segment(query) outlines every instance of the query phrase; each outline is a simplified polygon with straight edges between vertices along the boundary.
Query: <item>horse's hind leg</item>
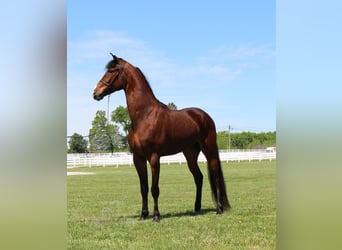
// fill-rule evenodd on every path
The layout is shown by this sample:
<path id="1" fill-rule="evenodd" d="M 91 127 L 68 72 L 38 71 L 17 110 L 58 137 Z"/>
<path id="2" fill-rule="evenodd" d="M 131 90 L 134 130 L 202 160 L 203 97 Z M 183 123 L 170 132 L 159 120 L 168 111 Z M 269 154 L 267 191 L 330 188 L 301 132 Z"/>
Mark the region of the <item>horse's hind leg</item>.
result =
<path id="1" fill-rule="evenodd" d="M 194 209 L 194 212 L 199 212 L 201 208 L 202 188 L 203 180 L 203 176 L 201 172 L 197 162 L 200 149 L 199 145 L 194 145 L 194 146 L 183 151 L 183 153 L 187 161 L 189 169 L 192 174 L 193 175 L 196 186 L 196 197 Z"/>
<path id="2" fill-rule="evenodd" d="M 146 219 L 149 213 L 148 210 L 148 182 L 147 167 L 147 163 L 146 159 L 135 154 L 133 156 L 134 164 L 136 168 L 139 177 L 140 183 L 140 188 L 142 199 L 142 210 L 140 219 L 142 220 Z"/>
<path id="3" fill-rule="evenodd" d="M 216 202 L 217 208 L 217 214 L 221 214 L 225 210 L 231 208 L 229 203 L 225 185 L 224 178 L 220 161 L 219 156 L 218 150 L 216 142 L 216 133 L 211 133 L 204 141 L 201 146 L 201 149 L 206 157 L 207 158 L 209 179 L 213 196 Z"/>

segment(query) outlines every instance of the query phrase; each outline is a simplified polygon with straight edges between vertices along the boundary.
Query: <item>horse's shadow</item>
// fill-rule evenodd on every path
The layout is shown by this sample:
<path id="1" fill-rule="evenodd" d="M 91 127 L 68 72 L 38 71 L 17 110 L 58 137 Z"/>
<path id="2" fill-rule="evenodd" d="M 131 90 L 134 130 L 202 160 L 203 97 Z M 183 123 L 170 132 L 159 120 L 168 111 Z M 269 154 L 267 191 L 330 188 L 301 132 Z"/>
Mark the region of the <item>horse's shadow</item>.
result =
<path id="1" fill-rule="evenodd" d="M 160 218 L 161 220 L 171 218 L 191 217 L 197 216 L 204 215 L 208 213 L 215 213 L 216 211 L 216 209 L 212 208 L 208 208 L 206 209 L 201 209 L 201 211 L 197 212 L 192 211 L 194 210 L 188 210 L 184 212 L 172 213 L 161 214 Z M 144 220 L 148 220 L 153 218 L 153 213 L 151 216 L 151 214 Z M 128 216 L 131 218 L 139 218 L 135 215 L 133 216 Z"/>
<path id="2" fill-rule="evenodd" d="M 189 210 L 184 212 L 174 213 L 168 213 L 163 215 L 162 213 L 161 218 L 162 219 L 178 217 L 190 217 L 204 215 L 208 213 L 212 213 L 216 212 L 216 210 L 212 208 L 208 208 L 206 209 L 201 209 L 201 211 L 197 212 L 192 211 L 194 210 Z"/>

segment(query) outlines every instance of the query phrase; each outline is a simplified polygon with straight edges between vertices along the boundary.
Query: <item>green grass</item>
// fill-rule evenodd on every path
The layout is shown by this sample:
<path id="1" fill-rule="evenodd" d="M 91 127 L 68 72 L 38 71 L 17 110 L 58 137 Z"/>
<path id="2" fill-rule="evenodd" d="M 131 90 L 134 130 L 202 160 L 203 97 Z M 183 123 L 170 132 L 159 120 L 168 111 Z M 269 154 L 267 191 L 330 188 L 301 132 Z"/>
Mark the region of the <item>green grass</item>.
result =
<path id="1" fill-rule="evenodd" d="M 215 215 L 215 205 L 212 201 L 206 166 L 200 165 L 204 177 L 202 207 L 202 213 L 195 216 L 190 215 L 193 209 L 195 197 L 195 185 L 191 174 L 185 165 L 161 165 L 159 207 L 161 215 L 161 223 L 152 223 L 152 217 L 144 221 L 138 221 L 141 208 L 141 200 L 138 176 L 134 167 L 79 168 L 67 171 L 76 171 L 95 172 L 95 175 L 71 176 L 67 177 L 68 191 L 68 249 L 275 249 L 276 229 L 276 165 L 275 161 L 263 161 L 260 162 L 222 163 L 229 199 L 232 209 L 222 215 Z M 153 199 L 149 192 L 149 202 L 150 214 L 153 213 Z M 149 170 L 149 183 L 151 180 Z"/>

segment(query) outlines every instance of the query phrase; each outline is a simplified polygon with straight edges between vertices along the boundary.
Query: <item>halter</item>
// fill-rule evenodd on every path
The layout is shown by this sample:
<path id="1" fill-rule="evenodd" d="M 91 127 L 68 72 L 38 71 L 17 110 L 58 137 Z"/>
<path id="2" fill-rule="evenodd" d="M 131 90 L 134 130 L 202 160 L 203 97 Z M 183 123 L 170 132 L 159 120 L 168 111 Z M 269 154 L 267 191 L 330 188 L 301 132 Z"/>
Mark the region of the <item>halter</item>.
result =
<path id="1" fill-rule="evenodd" d="M 100 82 L 106 86 L 109 87 L 113 88 L 113 83 L 118 79 L 120 74 L 124 72 L 123 71 L 126 63 L 125 60 L 121 66 L 117 68 L 112 70 L 108 70 L 109 73 L 115 73 L 113 72 L 118 71 L 117 75 L 115 76 L 113 81 L 107 82 L 106 82 L 101 79 Z M 122 79 L 124 82 L 124 87 L 125 89 L 127 82 L 126 84 L 126 80 L 124 74 L 122 74 Z"/>

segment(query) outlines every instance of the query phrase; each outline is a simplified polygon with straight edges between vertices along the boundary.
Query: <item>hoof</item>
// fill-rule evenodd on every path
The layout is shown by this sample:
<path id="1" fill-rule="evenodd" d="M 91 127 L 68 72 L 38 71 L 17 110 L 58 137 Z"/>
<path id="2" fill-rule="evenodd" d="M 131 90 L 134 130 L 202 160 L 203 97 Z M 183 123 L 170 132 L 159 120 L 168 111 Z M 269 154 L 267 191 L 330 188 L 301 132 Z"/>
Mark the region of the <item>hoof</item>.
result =
<path id="1" fill-rule="evenodd" d="M 223 214 L 223 209 L 221 208 L 217 208 L 216 214 L 219 215 Z"/>
<path id="2" fill-rule="evenodd" d="M 201 210 L 200 209 L 196 209 L 192 211 L 192 215 L 194 216 L 200 214 Z"/>
<path id="3" fill-rule="evenodd" d="M 157 213 L 155 215 L 154 213 L 153 220 L 155 222 L 160 222 L 160 215 L 161 214 Z"/>
<path id="4" fill-rule="evenodd" d="M 149 212 L 147 211 L 143 211 L 141 214 L 140 218 L 138 219 L 141 221 L 147 219 Z"/>

